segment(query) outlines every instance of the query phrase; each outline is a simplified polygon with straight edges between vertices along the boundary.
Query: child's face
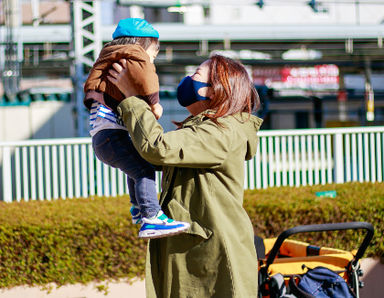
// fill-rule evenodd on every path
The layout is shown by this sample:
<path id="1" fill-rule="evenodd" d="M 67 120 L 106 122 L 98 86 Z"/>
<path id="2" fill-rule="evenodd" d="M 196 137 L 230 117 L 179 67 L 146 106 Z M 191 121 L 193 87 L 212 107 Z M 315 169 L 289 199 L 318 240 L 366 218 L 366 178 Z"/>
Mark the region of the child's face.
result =
<path id="1" fill-rule="evenodd" d="M 159 51 L 159 47 L 158 43 L 152 43 L 146 51 L 146 52 L 149 56 L 150 58 L 150 62 L 153 63 L 154 63 L 155 58 L 156 58 Z"/>

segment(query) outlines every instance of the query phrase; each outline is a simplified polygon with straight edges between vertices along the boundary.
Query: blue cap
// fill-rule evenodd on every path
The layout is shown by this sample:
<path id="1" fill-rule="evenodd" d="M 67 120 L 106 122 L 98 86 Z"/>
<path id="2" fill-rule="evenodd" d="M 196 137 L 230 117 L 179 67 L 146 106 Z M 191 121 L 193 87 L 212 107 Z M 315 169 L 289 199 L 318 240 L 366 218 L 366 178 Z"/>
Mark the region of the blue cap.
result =
<path id="1" fill-rule="evenodd" d="M 126 18 L 128 19 L 123 19 L 119 21 L 118 25 L 114 32 L 112 36 L 114 40 L 115 39 L 121 37 L 129 36 L 138 37 L 150 37 L 159 38 L 159 34 L 157 30 L 154 29 L 152 25 L 147 22 L 146 20 L 139 18 Z"/>

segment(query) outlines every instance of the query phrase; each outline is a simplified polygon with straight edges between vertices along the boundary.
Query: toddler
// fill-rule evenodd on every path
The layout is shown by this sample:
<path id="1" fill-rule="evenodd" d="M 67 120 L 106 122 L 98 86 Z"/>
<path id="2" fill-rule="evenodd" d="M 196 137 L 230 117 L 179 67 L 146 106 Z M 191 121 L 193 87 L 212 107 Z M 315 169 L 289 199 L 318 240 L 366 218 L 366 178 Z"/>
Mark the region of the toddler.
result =
<path id="1" fill-rule="evenodd" d="M 110 166 L 118 168 L 127 174 L 128 186 L 132 206 L 130 210 L 133 223 L 142 225 L 139 234 L 139 238 L 158 238 L 181 233 L 189 228 L 189 223 L 176 221 L 167 217 L 161 210 L 157 197 L 154 167 L 142 158 L 135 149 L 131 139 L 116 110 L 117 105 L 126 97 L 107 79 L 108 73 L 113 63 L 125 58 L 127 62 L 126 78 L 133 85 L 142 99 L 146 101 L 157 119 L 161 117 L 163 110 L 159 102 L 159 86 L 158 79 L 153 62 L 159 50 L 158 32 L 145 20 L 137 18 L 129 18 L 121 20 L 113 34 L 113 40 L 104 46 L 97 60 L 90 71 L 84 87 L 85 94 L 84 103 L 90 111 L 90 123 L 93 148 L 98 159 Z M 103 101 L 109 108 L 102 105 Z"/>

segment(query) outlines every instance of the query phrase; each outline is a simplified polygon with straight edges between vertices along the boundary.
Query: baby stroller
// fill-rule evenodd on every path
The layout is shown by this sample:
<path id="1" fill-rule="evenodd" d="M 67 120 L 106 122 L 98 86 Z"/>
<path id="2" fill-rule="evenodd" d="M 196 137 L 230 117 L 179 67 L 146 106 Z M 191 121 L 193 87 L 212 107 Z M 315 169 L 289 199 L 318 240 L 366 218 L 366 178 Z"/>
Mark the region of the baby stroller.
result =
<path id="1" fill-rule="evenodd" d="M 374 234 L 374 229 L 371 224 L 364 222 L 349 222 L 343 223 L 305 225 L 294 227 L 283 232 L 276 238 L 263 240 L 255 235 L 255 244 L 259 260 L 259 298 L 268 297 L 359 297 L 359 288 L 364 285 L 358 279 L 363 275 L 359 265 L 359 261 L 367 248 Z M 352 252 L 331 248 L 314 246 L 304 242 L 286 239 L 292 235 L 300 233 L 349 230 L 365 230 L 366 232 L 364 239 L 357 251 Z M 328 275 L 333 274 L 333 278 L 341 279 L 342 286 L 349 287 L 344 291 L 348 291 L 348 295 L 332 294 L 324 296 L 311 291 L 312 294 L 301 290 L 301 283 L 306 277 L 308 282 L 309 272 L 314 273 L 319 270 L 327 271 Z M 321 287 L 333 287 L 325 290 L 332 292 L 333 290 L 338 291 L 339 289 L 333 288 L 335 283 L 330 283 L 322 282 Z M 320 282 L 316 281 L 316 287 L 320 287 Z"/>

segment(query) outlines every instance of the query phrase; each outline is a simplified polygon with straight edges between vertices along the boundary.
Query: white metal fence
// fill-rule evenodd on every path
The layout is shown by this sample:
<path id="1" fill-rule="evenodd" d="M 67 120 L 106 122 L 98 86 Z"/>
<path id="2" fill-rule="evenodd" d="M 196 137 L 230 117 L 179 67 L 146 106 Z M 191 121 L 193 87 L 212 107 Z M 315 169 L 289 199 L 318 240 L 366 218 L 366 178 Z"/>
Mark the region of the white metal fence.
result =
<path id="1" fill-rule="evenodd" d="M 383 154 L 384 142 L 384 126 L 370 127 L 262 131 L 258 134 L 260 139 L 258 152 L 252 160 L 246 162 L 244 189 L 265 188 L 273 186 L 293 186 L 347 182 L 352 181 L 383 181 L 384 158 Z M 0 148 L 2 155 L 1 173 L 2 175 L 1 200 L 8 202 L 22 200 L 47 200 L 61 198 L 86 197 L 94 195 L 105 196 L 114 196 L 128 193 L 126 179 L 123 173 L 105 165 L 96 159 L 92 149 L 90 138 L 78 138 L 74 139 L 58 139 L 36 140 L 0 143 Z M 160 173 L 156 173 L 157 183 L 159 190 Z"/>
<path id="2" fill-rule="evenodd" d="M 264 188 L 272 186 L 293 186 L 336 183 L 355 181 L 363 182 L 364 181 L 379 182 L 383 181 L 384 167 L 383 161 L 384 135 L 384 126 L 378 127 L 365 127 L 321 129 L 285 130 L 263 131 L 259 132 L 260 141 L 259 150 L 253 160 L 247 162 L 245 188 Z"/>

